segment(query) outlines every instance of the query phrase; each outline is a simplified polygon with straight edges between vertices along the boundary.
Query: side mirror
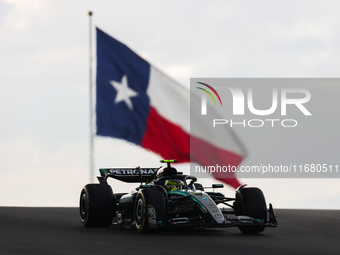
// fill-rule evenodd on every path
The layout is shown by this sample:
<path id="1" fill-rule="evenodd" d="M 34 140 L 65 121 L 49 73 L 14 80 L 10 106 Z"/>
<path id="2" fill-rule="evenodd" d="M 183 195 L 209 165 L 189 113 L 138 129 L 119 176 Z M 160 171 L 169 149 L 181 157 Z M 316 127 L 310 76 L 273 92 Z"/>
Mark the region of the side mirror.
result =
<path id="1" fill-rule="evenodd" d="M 212 184 L 212 188 L 222 188 L 225 186 L 222 184 Z"/>

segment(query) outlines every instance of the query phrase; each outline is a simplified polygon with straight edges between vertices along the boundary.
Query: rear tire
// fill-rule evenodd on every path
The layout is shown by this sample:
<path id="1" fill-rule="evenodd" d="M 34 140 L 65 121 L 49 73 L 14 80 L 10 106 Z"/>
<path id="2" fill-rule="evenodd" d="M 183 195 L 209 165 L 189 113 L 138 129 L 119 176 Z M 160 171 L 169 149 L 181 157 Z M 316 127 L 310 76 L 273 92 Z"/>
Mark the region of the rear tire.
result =
<path id="1" fill-rule="evenodd" d="M 82 190 L 80 196 L 80 207 L 79 205 L 81 221 L 85 227 L 109 227 L 112 223 L 113 218 L 115 214 L 116 201 L 110 186 L 106 184 L 87 184 Z"/>
<path id="2" fill-rule="evenodd" d="M 265 199 L 263 194 L 261 190 L 257 188 L 242 188 L 236 199 L 242 200 L 240 202 L 242 205 L 239 212 L 235 215 L 244 215 L 258 219 L 259 219 L 266 223 L 267 219 L 267 211 Z M 265 226 L 239 226 L 240 231 L 245 234 L 254 234 L 262 232 L 265 228 Z"/>

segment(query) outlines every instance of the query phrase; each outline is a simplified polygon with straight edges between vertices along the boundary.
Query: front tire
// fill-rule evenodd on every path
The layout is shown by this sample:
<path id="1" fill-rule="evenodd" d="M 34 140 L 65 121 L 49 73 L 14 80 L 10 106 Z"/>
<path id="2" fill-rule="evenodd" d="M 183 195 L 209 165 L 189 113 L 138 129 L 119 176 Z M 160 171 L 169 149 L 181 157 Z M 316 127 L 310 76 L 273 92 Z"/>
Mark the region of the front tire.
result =
<path id="1" fill-rule="evenodd" d="M 140 232 L 147 232 L 150 228 L 149 224 L 148 207 L 153 208 L 154 212 L 150 217 L 154 223 L 150 222 L 150 224 L 155 224 L 155 222 L 162 223 L 163 224 L 166 220 L 167 215 L 166 212 L 166 208 L 165 197 L 163 191 L 158 189 L 144 189 L 137 194 L 136 199 L 134 210 L 135 225 L 136 229 Z M 151 228 L 157 227 L 157 223 L 155 225 L 151 225 Z"/>
<path id="2" fill-rule="evenodd" d="M 267 219 L 267 211 L 265 199 L 263 193 L 260 189 L 256 188 L 242 188 L 237 195 L 237 199 L 241 205 L 239 211 L 236 215 L 244 215 L 258 219 L 259 219 L 266 223 Z M 245 234 L 255 234 L 264 231 L 265 226 L 239 226 L 240 231 Z"/>
<path id="3" fill-rule="evenodd" d="M 141 192 L 139 193 L 138 193 L 136 197 L 136 201 L 134 211 L 135 223 L 136 229 L 140 232 L 146 232 L 148 228 L 148 225 L 146 211 L 146 202 L 144 194 Z"/>
<path id="4" fill-rule="evenodd" d="M 110 186 L 106 184 L 87 184 L 82 190 L 80 196 L 80 205 L 79 205 L 81 221 L 85 227 L 109 227 L 112 223 L 113 218 L 115 214 L 116 201 Z"/>

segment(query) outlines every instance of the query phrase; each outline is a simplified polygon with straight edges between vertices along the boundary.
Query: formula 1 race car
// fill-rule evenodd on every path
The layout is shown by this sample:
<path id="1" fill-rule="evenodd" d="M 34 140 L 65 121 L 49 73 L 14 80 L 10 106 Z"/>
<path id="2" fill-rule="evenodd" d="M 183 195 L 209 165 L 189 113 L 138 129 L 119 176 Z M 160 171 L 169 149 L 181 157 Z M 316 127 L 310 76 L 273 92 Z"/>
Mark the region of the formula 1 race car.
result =
<path id="1" fill-rule="evenodd" d="M 189 227 L 193 228 L 208 227 L 238 227 L 242 233 L 251 234 L 260 233 L 267 227 L 277 227 L 277 220 L 272 205 L 267 209 L 265 199 L 261 190 L 257 188 L 250 188 L 243 185 L 237 188 L 235 198 L 225 197 L 222 193 L 205 191 L 207 188 L 198 183 L 196 177 L 178 172 L 169 164 L 177 160 L 161 160 L 161 163 L 167 163 L 167 167 L 161 168 L 132 168 L 128 169 L 114 168 L 100 169 L 99 184 L 88 184 L 82 189 L 80 197 L 80 214 L 82 223 L 86 227 L 107 227 L 111 226 L 134 227 L 141 233 L 151 229 Z M 110 177 L 122 181 L 132 183 L 142 183 L 130 193 L 114 193 L 106 180 Z M 213 184 L 211 188 L 222 188 L 224 184 Z M 219 208 L 218 205 L 226 205 L 228 208 Z"/>

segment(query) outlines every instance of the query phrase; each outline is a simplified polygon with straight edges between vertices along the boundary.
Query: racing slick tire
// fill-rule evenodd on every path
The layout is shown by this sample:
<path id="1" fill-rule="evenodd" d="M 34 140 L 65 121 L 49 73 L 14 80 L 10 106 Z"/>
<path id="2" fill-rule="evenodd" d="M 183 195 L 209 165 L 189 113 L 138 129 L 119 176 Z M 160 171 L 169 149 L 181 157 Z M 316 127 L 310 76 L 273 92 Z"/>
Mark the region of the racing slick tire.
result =
<path id="1" fill-rule="evenodd" d="M 236 215 L 244 215 L 258 219 L 262 220 L 265 224 L 267 220 L 267 211 L 265 198 L 262 191 L 257 188 L 244 188 L 240 190 L 240 197 L 242 205 L 241 210 Z M 255 226 L 239 226 L 240 231 L 245 234 L 254 234 L 262 232 L 265 228 L 265 226 Z"/>
<path id="2" fill-rule="evenodd" d="M 143 189 L 137 194 L 134 209 L 134 213 L 135 225 L 136 229 L 140 232 L 147 232 L 150 230 L 149 223 L 149 217 L 153 217 L 158 222 L 164 222 L 166 218 L 166 206 L 164 192 L 158 189 Z M 154 215 L 148 215 L 148 206 L 152 206 L 156 214 Z"/>
<path id="3" fill-rule="evenodd" d="M 82 190 L 80 196 L 80 207 L 79 205 L 81 221 L 85 227 L 109 227 L 112 223 L 116 210 L 116 202 L 115 197 L 110 186 L 106 184 L 87 184 Z"/>

